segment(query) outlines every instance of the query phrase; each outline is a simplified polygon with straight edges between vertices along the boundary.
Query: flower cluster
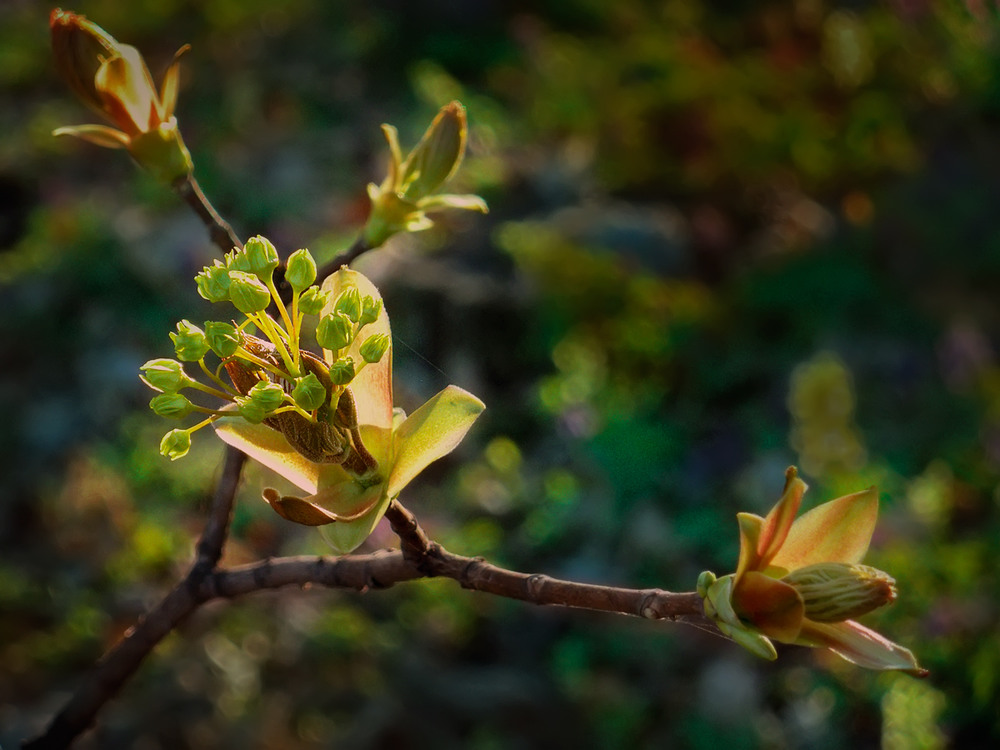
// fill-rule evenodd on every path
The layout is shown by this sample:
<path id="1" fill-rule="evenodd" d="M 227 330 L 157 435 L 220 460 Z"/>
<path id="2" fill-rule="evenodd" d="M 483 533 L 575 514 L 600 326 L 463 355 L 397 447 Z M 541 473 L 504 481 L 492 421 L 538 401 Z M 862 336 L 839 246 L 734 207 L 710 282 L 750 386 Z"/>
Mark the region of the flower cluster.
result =
<path id="1" fill-rule="evenodd" d="M 309 526 L 333 526 L 325 535 L 338 551 L 351 551 L 367 537 L 391 501 L 426 465 L 453 450 L 485 406 L 474 396 L 451 385 L 408 417 L 393 408 L 391 394 L 391 331 L 379 292 L 364 275 L 344 267 L 316 287 L 316 264 L 308 250 L 297 250 L 287 259 L 285 277 L 293 292 L 288 307 L 282 304 L 272 276 L 280 262 L 276 249 L 266 238 L 256 237 L 197 274 L 197 292 L 212 302 L 230 302 L 243 316 L 242 322 L 206 321 L 202 329 L 185 319 L 172 334 L 176 359 L 156 359 L 142 365 L 143 380 L 158 393 L 149 404 L 158 415 L 179 419 L 195 411 L 207 417 L 190 428 L 170 430 L 159 446 L 162 454 L 176 460 L 189 451 L 193 432 L 211 424 L 221 439 L 240 449 L 310 494 L 306 498 L 283 495 L 270 488 L 263 497 L 283 518 Z M 315 338 L 324 355 L 318 356 L 302 346 L 303 320 L 316 315 Z M 229 402 L 218 409 L 195 404 L 183 391 L 198 392 Z M 187 372 L 186 363 L 197 367 L 201 381 Z M 217 362 L 213 368 L 205 359 L 211 354 Z"/>
<path id="2" fill-rule="evenodd" d="M 114 124 L 116 128 L 94 124 L 65 127 L 55 130 L 54 135 L 72 135 L 104 147 L 127 149 L 135 160 L 162 181 L 168 184 L 189 174 L 193 168 L 191 157 L 181 137 L 174 114 L 177 99 L 179 78 L 179 58 L 188 47 L 179 50 L 164 77 L 161 90 L 157 91 L 145 61 L 135 47 L 120 43 L 101 28 L 81 15 L 57 9 L 51 12 L 50 25 L 54 57 L 59 71 L 81 101 Z"/>
<path id="3" fill-rule="evenodd" d="M 829 501 L 795 519 L 807 487 L 793 467 L 787 470 L 783 496 L 765 518 L 749 513 L 739 513 L 740 555 L 736 573 L 718 578 L 707 570 L 699 577 L 698 590 L 704 599 L 705 614 L 714 620 L 721 631 L 752 652 L 770 660 L 778 656 L 771 640 L 827 649 L 856 664 L 872 669 L 905 671 L 920 676 L 926 674 L 910 651 L 852 620 L 896 600 L 895 581 L 884 572 L 859 564 L 868 548 L 878 514 L 878 497 L 875 488 Z"/>

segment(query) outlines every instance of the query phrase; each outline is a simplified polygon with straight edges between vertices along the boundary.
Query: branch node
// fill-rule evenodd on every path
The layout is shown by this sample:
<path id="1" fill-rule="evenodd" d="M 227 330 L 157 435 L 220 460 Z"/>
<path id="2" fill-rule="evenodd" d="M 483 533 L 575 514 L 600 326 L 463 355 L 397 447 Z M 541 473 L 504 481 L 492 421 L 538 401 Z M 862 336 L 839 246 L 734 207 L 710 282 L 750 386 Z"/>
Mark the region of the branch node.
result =
<path id="1" fill-rule="evenodd" d="M 549 577 L 542 574 L 531 574 L 526 580 L 525 584 L 529 595 L 533 598 L 539 597 L 544 587 L 550 581 Z"/>

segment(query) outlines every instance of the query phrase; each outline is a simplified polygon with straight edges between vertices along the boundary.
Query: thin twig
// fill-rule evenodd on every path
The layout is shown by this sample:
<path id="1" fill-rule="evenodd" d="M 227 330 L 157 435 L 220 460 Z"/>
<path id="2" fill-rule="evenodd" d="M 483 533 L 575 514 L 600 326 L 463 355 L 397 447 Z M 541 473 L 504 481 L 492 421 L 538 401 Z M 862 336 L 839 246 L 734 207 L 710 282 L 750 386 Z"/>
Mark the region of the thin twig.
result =
<path id="1" fill-rule="evenodd" d="M 218 213 L 206 197 L 192 173 L 174 182 L 173 187 L 175 191 L 181 198 L 200 218 L 208 231 L 210 238 L 223 255 L 235 247 L 242 248 L 243 244 L 233 229 Z"/>

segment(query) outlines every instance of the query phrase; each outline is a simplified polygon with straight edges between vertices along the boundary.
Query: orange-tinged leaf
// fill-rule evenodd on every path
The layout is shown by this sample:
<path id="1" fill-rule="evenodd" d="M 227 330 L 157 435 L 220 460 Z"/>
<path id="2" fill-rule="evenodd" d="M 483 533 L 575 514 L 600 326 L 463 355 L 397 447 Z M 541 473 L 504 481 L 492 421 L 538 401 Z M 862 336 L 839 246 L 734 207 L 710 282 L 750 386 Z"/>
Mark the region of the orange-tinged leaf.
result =
<path id="1" fill-rule="evenodd" d="M 793 525 L 780 551 L 771 561 L 772 565 L 789 571 L 820 562 L 859 563 L 867 551 L 877 521 L 878 505 L 878 492 L 873 486 L 867 490 L 842 497 L 823 504 L 802 515 Z"/>
<path id="2" fill-rule="evenodd" d="M 804 605 L 801 597 L 792 586 L 758 572 L 749 570 L 734 588 L 733 603 L 735 609 L 741 618 L 748 620 L 762 633 L 779 641 L 789 643 L 795 641 L 803 624 L 804 614 Z"/>
<path id="3" fill-rule="evenodd" d="M 151 121 L 158 111 L 156 92 L 149 72 L 139 51 L 130 45 L 118 45 L 118 55 L 105 61 L 98 70 L 95 79 L 95 86 L 108 116 L 123 130 L 131 136 L 148 131 L 160 123 Z"/>
<path id="4" fill-rule="evenodd" d="M 173 60 L 166 72 L 161 86 L 159 118 L 161 122 L 166 122 L 173 116 L 178 96 L 179 89 L 180 57 L 190 49 L 190 45 L 184 45 L 176 52 Z"/>
<path id="5" fill-rule="evenodd" d="M 393 498 L 421 471 L 432 462 L 451 452 L 458 444 L 486 406 L 475 396 L 454 385 L 449 385 L 410 415 L 394 433 L 394 463 L 388 480 L 387 497 Z"/>
<path id="6" fill-rule="evenodd" d="M 100 146 L 108 148 L 128 148 L 131 140 L 125 133 L 107 126 L 94 124 L 62 127 L 53 131 L 54 136 L 70 135 Z"/>
<path id="7" fill-rule="evenodd" d="M 307 526 L 319 526 L 335 522 L 337 519 L 327 512 L 303 499 L 293 496 L 282 496 L 272 488 L 266 488 L 263 493 L 263 499 L 280 515 L 287 520 Z"/>
<path id="8" fill-rule="evenodd" d="M 786 473 L 786 483 L 782 497 L 765 518 L 758 541 L 757 552 L 760 561 L 757 569 L 762 569 L 768 565 L 778 553 L 785 541 L 802 501 L 807 485 L 797 477 L 794 467 L 790 467 Z"/>

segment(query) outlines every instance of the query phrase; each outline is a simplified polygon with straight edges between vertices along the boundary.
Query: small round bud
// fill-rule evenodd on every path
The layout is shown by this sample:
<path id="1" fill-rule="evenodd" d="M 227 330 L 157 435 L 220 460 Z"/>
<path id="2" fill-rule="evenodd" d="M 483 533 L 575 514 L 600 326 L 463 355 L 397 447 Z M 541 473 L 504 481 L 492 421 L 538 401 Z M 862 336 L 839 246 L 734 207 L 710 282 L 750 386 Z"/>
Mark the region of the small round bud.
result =
<path id="1" fill-rule="evenodd" d="M 206 266 L 195 278 L 197 289 L 200 296 L 212 302 L 219 302 L 229 300 L 230 277 L 228 268 L 216 260 L 212 266 Z"/>
<path id="2" fill-rule="evenodd" d="M 177 325 L 177 332 L 168 334 L 174 344 L 176 357 L 182 361 L 195 362 L 201 360 L 209 350 L 209 346 L 203 330 L 186 320 L 182 320 Z"/>
<path id="3" fill-rule="evenodd" d="M 329 302 L 330 293 L 322 291 L 318 286 L 310 286 L 301 295 L 299 299 L 299 309 L 303 314 L 312 315 L 318 315 Z"/>
<path id="4" fill-rule="evenodd" d="M 250 262 L 246 252 L 242 249 L 234 247 L 231 251 L 224 256 L 225 266 L 228 271 L 239 271 L 247 273 L 252 273 Z"/>
<path id="5" fill-rule="evenodd" d="M 285 392 L 278 384 L 267 381 L 260 381 L 251 388 L 248 393 L 248 398 L 260 404 L 266 412 L 270 412 L 280 407 L 284 401 Z"/>
<path id="6" fill-rule="evenodd" d="M 223 360 L 234 355 L 241 343 L 241 335 L 236 326 L 229 323 L 214 321 L 205 321 L 205 335 L 209 346 L 214 353 Z"/>
<path id="7" fill-rule="evenodd" d="M 234 306 L 241 312 L 245 314 L 257 313 L 266 309 L 270 303 L 272 297 L 266 286 L 253 274 L 240 271 L 230 271 L 231 284 L 229 290 L 229 297 Z"/>
<path id="8" fill-rule="evenodd" d="M 347 317 L 340 313 L 329 313 L 320 320 L 316 332 L 316 339 L 320 346 L 331 351 L 338 351 L 349 345 L 353 338 L 353 324 Z"/>
<path id="9" fill-rule="evenodd" d="M 289 256 L 286 266 L 285 279 L 294 290 L 300 293 L 315 282 L 317 274 L 317 269 L 315 261 L 307 249 L 299 249 Z"/>
<path id="10" fill-rule="evenodd" d="M 173 393 L 190 386 L 194 382 L 185 372 L 181 363 L 170 359 L 154 359 L 143 364 L 140 369 L 143 373 L 142 378 L 144 382 L 152 388 L 165 393 Z"/>
<path id="11" fill-rule="evenodd" d="M 244 251 L 250 271 L 263 281 L 270 279 L 274 271 L 280 263 L 277 251 L 271 242 L 262 236 L 258 235 L 247 240 L 244 246 Z"/>
<path id="12" fill-rule="evenodd" d="M 299 407 L 307 411 L 313 411 L 319 408 L 326 402 L 328 395 L 326 389 L 314 373 L 309 374 L 297 380 L 296 384 L 291 394 L 292 398 Z"/>
<path id="13" fill-rule="evenodd" d="M 191 446 L 191 438 L 190 433 L 186 430 L 174 429 L 164 435 L 160 444 L 160 454 L 173 460 L 172 461 L 180 458 L 187 454 Z"/>
<path id="14" fill-rule="evenodd" d="M 333 363 L 330 367 L 329 374 L 332 382 L 336 385 L 347 385 L 352 381 L 356 373 L 354 362 L 351 357 L 344 357 Z"/>
<path id="15" fill-rule="evenodd" d="M 259 424 L 267 417 L 269 410 L 265 409 L 261 403 L 251 398 L 237 398 L 236 400 L 238 413 L 248 422 L 252 424 Z"/>
<path id="16" fill-rule="evenodd" d="M 364 341 L 359 349 L 359 353 L 366 362 L 373 364 L 379 362 L 389 347 L 390 343 L 390 339 L 388 335 L 384 334 L 374 334 Z"/>
<path id="17" fill-rule="evenodd" d="M 376 299 L 369 295 L 365 295 L 362 299 L 362 309 L 359 321 L 362 326 L 375 322 L 377 320 L 382 309 L 382 299 Z"/>
<path id="18" fill-rule="evenodd" d="M 179 419 L 188 415 L 194 409 L 193 405 L 184 395 L 177 393 L 161 393 L 153 398 L 149 403 L 150 408 L 159 416 L 168 418 Z"/>
<path id="19" fill-rule="evenodd" d="M 362 301 L 360 291 L 355 287 L 351 287 L 343 291 L 337 299 L 334 306 L 334 310 L 346 316 L 352 322 L 357 323 L 360 318 L 362 310 Z"/>

